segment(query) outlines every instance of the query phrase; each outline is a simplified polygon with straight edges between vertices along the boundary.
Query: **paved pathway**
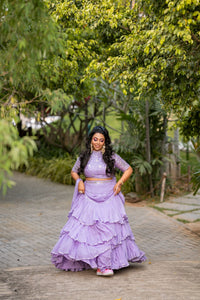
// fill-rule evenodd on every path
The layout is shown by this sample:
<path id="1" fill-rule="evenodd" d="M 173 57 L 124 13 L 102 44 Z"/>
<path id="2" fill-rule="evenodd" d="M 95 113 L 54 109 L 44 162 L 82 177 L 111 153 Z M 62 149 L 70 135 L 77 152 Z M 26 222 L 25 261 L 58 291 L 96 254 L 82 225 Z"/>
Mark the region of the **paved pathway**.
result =
<path id="1" fill-rule="evenodd" d="M 181 197 L 173 198 L 172 197 L 169 201 L 157 204 L 153 206 L 154 208 L 158 209 L 165 214 L 179 221 L 184 223 L 187 228 L 200 235 L 200 193 L 197 193 L 194 197 L 192 193 Z"/>
<path id="2" fill-rule="evenodd" d="M 123 300 L 146 299 L 150 300 L 199 299 L 200 289 L 200 237 L 187 229 L 183 224 L 152 208 L 146 207 L 137 207 L 131 204 L 126 203 L 126 210 L 137 244 L 146 254 L 148 261 L 142 264 L 132 264 L 127 268 L 117 271 L 112 278 L 98 278 L 93 270 L 74 273 L 61 271 L 55 268 L 50 261 L 50 252 L 57 240 L 61 229 L 67 220 L 67 215 L 70 208 L 73 191 L 73 187 L 53 183 L 15 172 L 14 178 L 17 183 L 15 187 L 9 191 L 6 197 L 0 196 L 0 216 L 1 220 L 0 235 L 0 276 L 1 280 L 0 287 L 0 300 L 23 300 L 36 299 L 94 300 L 98 299 L 111 300 L 119 299 Z"/>

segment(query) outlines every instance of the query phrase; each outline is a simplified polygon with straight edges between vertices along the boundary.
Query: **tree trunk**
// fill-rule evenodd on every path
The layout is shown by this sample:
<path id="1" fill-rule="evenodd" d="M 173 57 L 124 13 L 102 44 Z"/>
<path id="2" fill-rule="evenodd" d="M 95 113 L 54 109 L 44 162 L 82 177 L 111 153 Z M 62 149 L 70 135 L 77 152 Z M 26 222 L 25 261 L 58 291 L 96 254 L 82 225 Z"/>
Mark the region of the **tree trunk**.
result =
<path id="1" fill-rule="evenodd" d="M 130 3 L 130 8 L 132 9 L 133 8 L 135 4 L 135 0 L 131 0 Z"/>
<path id="2" fill-rule="evenodd" d="M 151 157 L 150 140 L 150 135 L 149 118 L 149 102 L 150 101 L 146 100 L 145 105 L 145 117 L 146 133 L 146 158 L 148 163 L 150 164 L 151 162 Z M 153 189 L 152 176 L 153 175 L 149 174 L 149 181 L 151 197 L 152 197 L 154 196 Z"/>
<path id="3" fill-rule="evenodd" d="M 139 173 L 138 169 L 136 167 L 135 172 L 135 189 L 136 193 L 141 194 L 145 193 L 144 192 L 142 181 L 142 177 Z"/>
<path id="4" fill-rule="evenodd" d="M 105 127 L 106 118 L 106 114 L 105 111 L 106 113 L 105 107 L 105 103 L 103 103 L 103 126 Z"/>
<path id="5" fill-rule="evenodd" d="M 165 114 L 163 121 L 163 122 L 164 138 L 163 138 L 161 146 L 161 154 L 162 156 L 163 157 L 166 155 L 166 149 L 167 133 L 167 126 L 168 120 L 166 115 Z M 160 170 L 160 177 L 162 177 L 164 172 L 166 172 L 166 160 L 164 158 L 162 158 L 163 162 L 163 165 L 161 165 Z"/>
<path id="6" fill-rule="evenodd" d="M 85 106 L 85 125 L 86 123 L 85 129 L 86 127 L 85 134 L 85 139 L 87 139 L 88 135 L 89 128 L 88 124 L 89 126 L 88 117 L 88 104 L 86 101 Z"/>
<path id="7" fill-rule="evenodd" d="M 180 178 L 180 158 L 179 143 L 179 129 L 177 128 L 174 132 L 174 151 L 176 166 L 176 178 Z"/>

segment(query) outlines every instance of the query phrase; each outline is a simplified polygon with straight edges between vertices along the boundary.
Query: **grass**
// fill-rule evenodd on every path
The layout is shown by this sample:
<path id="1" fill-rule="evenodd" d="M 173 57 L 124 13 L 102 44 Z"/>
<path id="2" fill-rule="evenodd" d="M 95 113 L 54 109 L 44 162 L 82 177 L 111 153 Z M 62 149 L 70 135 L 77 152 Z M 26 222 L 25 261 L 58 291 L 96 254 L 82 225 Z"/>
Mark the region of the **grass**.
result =
<path id="1" fill-rule="evenodd" d="M 152 205 L 150 206 L 162 212 L 165 211 L 169 210 L 170 211 L 174 211 L 175 213 L 175 215 L 186 213 L 196 211 L 200 210 L 198 209 L 200 208 L 195 208 L 190 210 L 184 211 L 186 210 L 181 210 L 173 209 L 169 208 L 159 207 L 155 205 L 156 206 Z"/>
<path id="2" fill-rule="evenodd" d="M 173 214 L 173 216 L 181 214 L 193 212 L 199 210 L 199 208 L 196 208 L 198 209 L 194 209 L 185 211 L 178 211 L 177 213 Z"/>
<path id="3" fill-rule="evenodd" d="M 167 213 L 163 212 L 169 210 L 172 211 L 176 212 L 173 214 L 166 214 L 171 217 L 174 216 L 186 213 L 193 212 L 199 210 L 199 208 L 191 209 L 193 210 L 184 211 L 180 211 L 172 209 L 161 208 L 153 205 L 150 206 L 152 207 L 165 214 Z M 185 223 L 191 223 L 188 221 L 183 219 L 179 219 L 179 217 L 177 220 L 182 222 Z M 200 219 L 195 220 L 194 222 L 197 222 L 199 220 L 200 220 Z"/>
<path id="4" fill-rule="evenodd" d="M 165 214 L 164 211 L 171 210 L 169 211 L 173 211 L 176 213 L 174 214 L 166 214 L 168 215 L 166 216 L 173 217 L 177 215 L 191 212 L 199 210 L 199 208 L 186 211 L 179 211 L 172 209 L 161 208 L 153 205 L 149 205 L 152 207 Z M 196 219 L 196 220 L 192 222 L 184 219 L 178 218 L 176 220 L 185 224 L 189 223 L 193 223 L 200 222 L 200 219 Z"/>
<path id="5" fill-rule="evenodd" d="M 178 221 L 186 224 L 187 223 L 191 223 L 191 222 L 186 220 L 177 218 Z"/>
<path id="6" fill-rule="evenodd" d="M 153 208 L 154 208 L 163 213 L 165 213 L 162 211 L 166 210 L 166 209 L 158 207 L 153 205 L 148 205 Z"/>
<path id="7" fill-rule="evenodd" d="M 163 208 L 159 207 L 155 206 L 157 205 L 153 206 L 155 205 L 150 205 L 150 207 L 154 208 L 163 213 L 165 212 L 163 211 L 171 210 L 169 211 L 173 211 L 176 213 L 174 214 L 168 214 L 166 215 L 172 216 L 178 214 L 183 212 L 178 212 L 180 211 L 172 209 L 168 209 L 161 207 Z"/>

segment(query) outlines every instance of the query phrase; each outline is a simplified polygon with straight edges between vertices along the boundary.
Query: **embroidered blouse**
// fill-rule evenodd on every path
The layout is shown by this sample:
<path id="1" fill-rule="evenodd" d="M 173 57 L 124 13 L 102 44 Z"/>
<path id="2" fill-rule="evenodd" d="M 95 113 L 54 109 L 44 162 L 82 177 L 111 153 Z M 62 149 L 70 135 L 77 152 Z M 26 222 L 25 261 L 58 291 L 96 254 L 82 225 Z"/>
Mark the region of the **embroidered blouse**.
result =
<path id="1" fill-rule="evenodd" d="M 93 151 L 87 164 L 84 170 L 84 173 L 85 177 L 92 178 L 108 178 L 107 174 L 106 173 L 106 164 L 103 159 L 101 151 Z M 128 169 L 130 165 L 118 155 L 115 152 L 113 156 L 114 160 L 115 158 L 115 162 L 114 166 L 119 169 L 123 172 L 127 170 Z M 72 169 L 72 171 L 78 173 L 78 170 L 80 166 L 80 159 L 78 156 L 77 160 Z"/>

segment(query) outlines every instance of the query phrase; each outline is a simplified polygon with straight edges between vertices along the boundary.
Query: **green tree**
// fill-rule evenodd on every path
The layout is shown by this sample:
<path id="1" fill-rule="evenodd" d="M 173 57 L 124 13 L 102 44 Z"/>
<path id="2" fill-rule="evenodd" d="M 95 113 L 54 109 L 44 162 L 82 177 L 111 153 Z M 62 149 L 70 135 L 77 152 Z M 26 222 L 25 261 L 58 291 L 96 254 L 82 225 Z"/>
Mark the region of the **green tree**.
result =
<path id="1" fill-rule="evenodd" d="M 112 17 L 102 15 L 98 15 L 97 20 L 93 24 L 97 29 L 100 23 L 105 27 L 107 22 L 117 29 L 121 27 L 125 29 L 120 38 L 115 40 L 106 53 L 107 58 L 103 60 L 101 56 L 97 60 L 93 60 L 87 70 L 89 76 L 95 76 L 98 72 L 103 78 L 107 78 L 110 82 L 119 80 L 125 96 L 128 92 L 134 93 L 134 99 L 140 101 L 140 99 L 162 99 L 161 105 L 169 111 L 176 113 L 179 118 L 180 122 L 184 121 L 186 126 L 186 119 L 190 114 L 189 110 L 192 110 L 193 119 L 192 124 L 198 124 L 198 113 L 194 113 L 199 105 L 200 77 L 199 69 L 200 55 L 200 34 L 199 30 L 200 14 L 199 0 L 157 1 L 150 0 L 146 1 L 138 0 L 132 9 L 125 7 L 120 7 L 113 6 Z"/>
<path id="2" fill-rule="evenodd" d="M 195 105 L 192 110 L 188 110 L 184 115 L 179 123 L 179 126 L 181 130 L 181 134 L 183 135 L 185 140 L 188 141 L 190 140 L 192 142 L 195 152 L 200 160 L 200 130 L 199 132 L 200 126 L 200 109 L 199 105 Z"/>
<path id="3" fill-rule="evenodd" d="M 91 54 L 88 58 L 84 57 L 84 63 L 79 57 L 78 72 L 81 84 L 82 83 L 81 89 L 82 93 L 84 89 L 84 84 L 88 84 L 91 78 L 100 84 L 98 88 L 101 96 L 103 88 L 110 92 L 111 97 L 107 94 L 104 102 L 108 104 L 112 103 L 112 107 L 106 112 L 110 112 L 113 109 L 119 113 L 126 114 L 133 119 L 132 112 L 132 107 L 141 104 L 139 102 L 132 99 L 127 94 L 126 86 L 130 83 L 121 78 L 122 72 L 121 68 L 122 58 L 120 46 L 126 37 L 130 36 L 132 31 L 136 26 L 136 22 L 138 18 L 136 11 L 130 9 L 130 2 L 118 1 L 77 1 L 76 2 L 66 1 L 59 2 L 50 5 L 52 13 L 61 27 L 63 32 L 67 33 L 70 38 L 70 45 L 80 45 L 77 50 L 81 48 L 83 52 L 87 54 L 88 46 L 93 45 Z M 152 164 L 156 165 L 154 154 L 152 160 L 147 159 L 147 152 L 150 153 L 150 148 L 148 152 L 144 147 L 136 153 L 142 157 L 142 161 L 138 159 L 137 161 L 140 166 L 139 170 L 143 176 L 146 172 L 150 177 L 153 169 Z M 143 129 L 143 133 L 141 143 L 145 144 L 146 137 L 145 132 L 145 123 L 140 122 Z M 72 114 L 73 119 L 77 117 L 77 113 L 81 115 L 81 109 Z M 93 84 L 91 84 L 88 92 L 93 96 Z M 152 136 L 156 134 L 157 129 L 156 124 L 151 133 Z M 135 140 L 135 136 L 129 134 L 130 143 Z M 134 97 L 138 96 L 131 86 L 130 91 L 131 93 L 135 92 Z M 91 98 L 91 103 L 97 100 L 96 96 Z M 140 118 L 145 116 L 140 111 Z M 112 65 L 114 56 L 115 62 L 115 66 Z M 94 117 L 93 110 L 89 111 Z M 84 97 L 79 94 L 79 99 Z M 161 125 L 158 120 L 157 126 Z M 72 51 L 74 57 L 77 55 Z M 72 56 L 71 54 L 68 58 L 69 60 Z M 103 98 L 98 97 L 99 101 Z M 73 137 L 75 144 L 77 142 Z M 141 105 L 146 102 L 142 101 Z M 74 35 L 70 35 L 71 31 Z M 141 169 L 145 166 L 145 170 Z M 147 115 L 146 121 L 149 116 Z"/>
<path id="4" fill-rule="evenodd" d="M 159 99 L 152 99 L 149 103 L 149 107 L 147 112 L 145 99 L 140 99 L 140 101 L 132 99 L 131 104 L 129 104 L 129 113 L 123 114 L 121 113 L 122 120 L 126 120 L 126 129 L 122 136 L 121 136 L 117 150 L 125 153 L 128 153 L 131 158 L 131 162 L 135 170 L 136 192 L 143 193 L 146 191 L 150 191 L 153 195 L 153 189 L 160 179 L 162 175 L 161 167 L 164 165 L 166 139 L 167 115 L 161 106 Z M 149 138 L 149 145 L 150 149 L 147 149 L 147 138 Z M 146 123 L 148 118 L 148 127 Z"/>
<path id="5" fill-rule="evenodd" d="M 56 26 L 48 14 L 47 8 L 42 0 L 22 1 L 11 0 L 13 1 L 1 0 L 0 3 L 0 108 L 1 106 L 0 114 L 1 118 L 0 127 L 0 153 L 1 159 L 0 166 L 1 170 L 0 175 L 0 186 L 5 194 L 7 186 L 13 185 L 7 176 L 11 174 L 11 169 L 16 168 L 22 163 L 27 164 L 28 158 L 36 148 L 35 142 L 28 137 L 20 139 L 16 128 L 12 123 L 19 123 L 19 116 L 21 113 L 25 114 L 32 110 L 38 105 L 37 101 L 39 100 L 42 93 L 43 82 L 41 74 L 39 61 L 47 59 L 48 55 L 52 55 L 58 47 Z"/>
<path id="6" fill-rule="evenodd" d="M 85 75 L 85 71 L 92 61 L 100 57 L 105 58 L 109 47 L 116 39 L 120 37 L 124 29 L 119 27 L 120 32 L 115 30 L 111 23 L 107 22 L 106 27 L 104 21 L 100 22 L 97 30 L 93 24 L 96 12 L 99 16 L 103 13 L 104 17 L 108 13 L 111 19 L 114 4 L 117 8 L 120 3 L 112 1 L 72 1 L 46 1 L 51 15 L 57 24 L 60 36 L 62 39 L 65 51 L 60 55 L 54 55 L 41 62 L 42 76 L 44 80 L 45 96 L 52 114 L 60 115 L 60 121 L 43 127 L 41 131 L 47 142 L 65 149 L 70 152 L 76 147 L 81 145 L 83 138 L 95 120 L 104 122 L 104 118 L 105 114 L 111 106 L 112 89 L 105 90 L 105 80 L 99 79 L 97 75 L 90 79 L 86 79 Z M 45 114 L 41 114 L 41 122 L 45 122 Z"/>
<path id="7" fill-rule="evenodd" d="M 150 1 L 137 1 L 130 14 L 129 22 L 127 27 L 127 17 L 120 20 L 125 27 L 126 24 L 128 33 L 119 41 L 112 45 L 108 59 L 99 65 L 98 70 L 103 69 L 103 74 L 113 80 L 120 79 L 124 88 L 135 92 L 138 98 L 142 95 L 146 97 L 160 95 L 166 108 L 173 109 L 178 113 L 194 105 L 199 98 L 199 85 L 200 81 L 199 66 L 200 55 L 199 48 L 200 39 L 199 34 L 199 27 L 200 17 L 198 0 L 190 1 L 185 0 L 173 1 Z M 93 61 L 91 68 L 95 65 Z"/>
<path id="8" fill-rule="evenodd" d="M 0 23 L 1 21 L 0 31 L 0 102 L 4 114 L 10 113 L 13 107 L 22 109 L 29 101 L 32 103 L 37 100 L 40 94 L 43 82 L 40 73 L 41 73 L 39 61 L 46 60 L 51 53 L 55 52 L 55 48 L 58 47 L 56 26 L 48 14 L 47 8 L 42 0 L 37 1 L 33 0 L 28 2 L 24 0 L 19 2 L 15 0 L 10 1 L 2 0 L 0 3 Z"/>
<path id="9" fill-rule="evenodd" d="M 18 168 L 22 164 L 27 165 L 29 156 L 33 155 L 33 151 L 37 149 L 35 144 L 33 140 L 28 137 L 19 138 L 17 129 L 13 126 L 11 126 L 9 122 L 5 120 L 0 120 L 0 190 L 2 189 L 3 194 L 5 194 L 7 190 L 7 187 L 10 187 L 14 185 L 14 182 L 9 178 L 12 174 L 11 170 Z"/>

